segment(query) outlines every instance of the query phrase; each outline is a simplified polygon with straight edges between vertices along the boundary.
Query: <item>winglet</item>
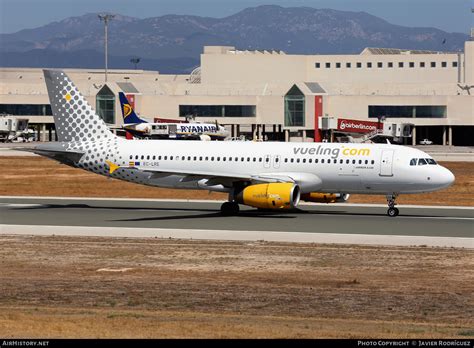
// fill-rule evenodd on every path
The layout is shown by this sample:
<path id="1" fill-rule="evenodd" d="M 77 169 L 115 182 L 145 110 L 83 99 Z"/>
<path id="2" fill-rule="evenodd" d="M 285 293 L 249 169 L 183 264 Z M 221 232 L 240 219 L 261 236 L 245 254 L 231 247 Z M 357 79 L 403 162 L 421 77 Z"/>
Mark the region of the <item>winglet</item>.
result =
<path id="1" fill-rule="evenodd" d="M 120 166 L 110 161 L 106 161 L 106 165 L 107 163 L 109 167 L 109 174 L 113 174 L 116 170 L 120 168 Z"/>

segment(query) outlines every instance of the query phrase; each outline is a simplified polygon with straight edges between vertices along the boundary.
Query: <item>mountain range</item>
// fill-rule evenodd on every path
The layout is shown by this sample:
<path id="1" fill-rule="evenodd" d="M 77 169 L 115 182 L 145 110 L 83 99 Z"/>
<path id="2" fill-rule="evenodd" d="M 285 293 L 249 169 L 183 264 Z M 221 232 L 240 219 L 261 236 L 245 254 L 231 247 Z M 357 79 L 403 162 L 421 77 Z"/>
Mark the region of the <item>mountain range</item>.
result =
<path id="1" fill-rule="evenodd" d="M 185 15 L 170 15 L 141 19 L 116 14 L 109 24 L 108 32 L 109 68 L 133 68 L 130 58 L 141 57 L 137 66 L 141 69 L 158 70 L 163 73 L 188 73 L 199 64 L 199 56 L 205 45 L 227 45 L 242 49 L 273 49 L 282 50 L 288 54 L 352 54 L 361 52 L 365 47 L 376 47 L 452 51 L 461 50 L 469 35 L 458 33 L 448 33 L 435 28 L 413 28 L 396 25 L 364 12 L 353 12 L 303 7 L 284 8 L 273 4 L 245 9 L 233 15 L 222 18 L 215 18 Z M 37 28 L 21 30 L 15 33 L 0 35 L 0 67 L 15 67 L 104 68 L 104 24 L 98 18 L 97 14 L 90 13 L 76 17 L 72 17 Z"/>

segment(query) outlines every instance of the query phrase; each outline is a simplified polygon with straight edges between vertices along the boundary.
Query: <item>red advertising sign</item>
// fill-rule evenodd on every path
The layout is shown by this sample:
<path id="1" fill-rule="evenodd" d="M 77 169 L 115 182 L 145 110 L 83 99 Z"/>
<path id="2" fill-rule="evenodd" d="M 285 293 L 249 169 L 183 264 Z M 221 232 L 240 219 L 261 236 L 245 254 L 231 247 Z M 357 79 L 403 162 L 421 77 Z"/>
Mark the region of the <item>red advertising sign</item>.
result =
<path id="1" fill-rule="evenodd" d="M 381 127 L 382 124 L 380 124 L 377 122 L 365 121 L 346 119 L 338 119 L 337 130 L 345 132 L 356 133 L 368 133 L 376 130 Z"/>

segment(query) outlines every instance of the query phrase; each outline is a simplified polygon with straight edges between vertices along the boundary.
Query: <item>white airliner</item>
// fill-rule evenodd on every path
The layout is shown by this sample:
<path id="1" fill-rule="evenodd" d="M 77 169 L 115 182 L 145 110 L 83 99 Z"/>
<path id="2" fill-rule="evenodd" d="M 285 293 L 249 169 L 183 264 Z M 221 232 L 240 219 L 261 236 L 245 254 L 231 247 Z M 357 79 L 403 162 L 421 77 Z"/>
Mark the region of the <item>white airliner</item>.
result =
<path id="1" fill-rule="evenodd" d="M 187 189 L 201 189 L 229 193 L 229 200 L 222 205 L 221 210 L 224 215 L 238 214 L 240 204 L 265 209 L 294 209 L 300 200 L 321 201 L 325 193 L 332 197 L 346 197 L 349 193 L 382 194 L 387 196 L 389 216 L 397 216 L 399 212 L 395 205 L 395 199 L 399 194 L 429 192 L 449 187 L 454 181 L 454 176 L 449 170 L 437 164 L 428 154 L 413 148 L 388 144 L 362 144 L 255 142 L 178 142 L 170 140 L 126 140 L 115 136 L 79 92 L 64 72 L 53 70 L 43 70 L 60 143 L 41 144 L 31 151 L 75 167 L 113 178 L 151 186 Z"/>

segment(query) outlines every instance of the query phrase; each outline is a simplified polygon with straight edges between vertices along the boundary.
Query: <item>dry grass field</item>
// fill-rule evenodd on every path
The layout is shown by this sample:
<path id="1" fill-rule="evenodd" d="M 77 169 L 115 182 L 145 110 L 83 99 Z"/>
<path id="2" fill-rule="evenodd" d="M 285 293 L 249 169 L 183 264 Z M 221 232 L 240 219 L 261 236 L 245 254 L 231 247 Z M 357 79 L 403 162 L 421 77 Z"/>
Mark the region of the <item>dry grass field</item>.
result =
<path id="1" fill-rule="evenodd" d="M 246 242 L 220 242 L 122 238 L 0 236 L 0 337 L 31 338 L 73 337 L 92 338 L 383 338 L 474 338 L 474 282 L 474 259 L 472 250 L 416 247 L 409 248 Z"/>
<path id="2" fill-rule="evenodd" d="M 202 199 L 226 199 L 227 195 L 220 193 L 210 193 L 206 191 L 180 190 L 175 190 L 149 187 L 107 178 L 78 169 L 72 168 L 42 157 L 0 157 L 0 195 L 62 196 L 95 197 L 151 198 Z M 451 187 L 442 191 L 426 194 L 402 195 L 397 200 L 398 204 L 448 205 L 469 206 L 474 206 L 474 162 L 446 162 L 442 164 L 451 170 L 456 175 L 456 183 Z M 386 203 L 385 196 L 351 195 L 349 202 L 358 203 Z"/>

